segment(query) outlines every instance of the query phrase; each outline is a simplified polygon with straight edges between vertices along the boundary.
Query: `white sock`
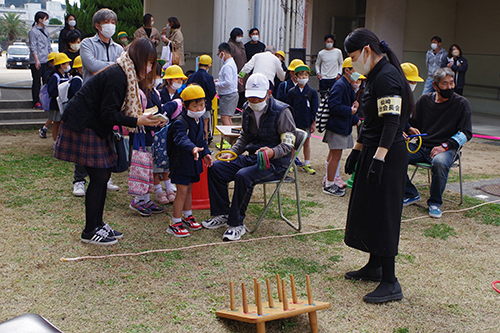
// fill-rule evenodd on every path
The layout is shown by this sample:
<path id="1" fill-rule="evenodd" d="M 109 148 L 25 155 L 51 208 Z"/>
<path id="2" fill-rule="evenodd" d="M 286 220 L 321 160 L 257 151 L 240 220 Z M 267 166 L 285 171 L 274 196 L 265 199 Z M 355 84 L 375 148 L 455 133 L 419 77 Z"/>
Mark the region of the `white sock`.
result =
<path id="1" fill-rule="evenodd" d="M 309 165 L 310 164 L 310 160 L 305 160 L 304 163 L 304 165 Z"/>
<path id="2" fill-rule="evenodd" d="M 338 165 L 335 175 L 335 177 L 339 177 L 340 163 L 340 159 Z"/>
<path id="3" fill-rule="evenodd" d="M 43 128 L 44 130 L 48 130 L 48 126 L 47 128 L 44 124 Z"/>
<path id="4" fill-rule="evenodd" d="M 183 216 L 187 218 L 188 217 L 192 215 L 192 210 L 184 211 L 183 209 Z"/>
<path id="5" fill-rule="evenodd" d="M 143 194 L 144 200 L 147 204 L 150 200 L 150 194 L 149 193 L 144 195 Z"/>
<path id="6" fill-rule="evenodd" d="M 172 184 L 170 179 L 164 181 L 165 187 L 167 193 L 169 192 L 173 192 L 173 189 Z"/>
<path id="7" fill-rule="evenodd" d="M 325 177 L 329 176 L 328 175 L 328 165 L 329 165 L 328 161 L 325 161 Z"/>
<path id="8" fill-rule="evenodd" d="M 161 184 L 156 184 L 158 185 L 154 185 L 155 192 L 157 193 L 157 194 L 162 192 L 162 188 Z"/>
<path id="9" fill-rule="evenodd" d="M 146 201 L 145 200 L 145 195 L 138 195 L 140 196 L 136 196 L 134 200 L 134 203 L 139 203 L 137 202 L 143 201 L 148 202 Z"/>
<path id="10" fill-rule="evenodd" d="M 332 186 L 333 184 L 334 186 L 334 181 L 328 181 L 328 179 L 325 183 L 325 187 L 327 188 Z"/>
<path id="11" fill-rule="evenodd" d="M 182 222 L 182 218 L 180 218 L 172 217 L 172 224 L 176 224 L 177 223 Z"/>

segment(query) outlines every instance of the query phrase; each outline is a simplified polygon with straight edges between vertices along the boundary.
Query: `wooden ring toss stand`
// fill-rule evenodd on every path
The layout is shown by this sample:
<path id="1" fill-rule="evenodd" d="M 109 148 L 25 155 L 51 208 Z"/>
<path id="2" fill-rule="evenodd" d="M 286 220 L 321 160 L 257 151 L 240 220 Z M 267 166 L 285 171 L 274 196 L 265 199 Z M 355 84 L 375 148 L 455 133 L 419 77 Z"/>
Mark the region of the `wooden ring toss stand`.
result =
<path id="1" fill-rule="evenodd" d="M 279 275 L 276 274 L 277 289 L 278 295 L 278 303 L 273 299 L 271 285 L 269 279 L 266 279 L 268 302 L 262 302 L 261 287 L 256 278 L 254 278 L 254 283 L 255 305 L 248 304 L 245 284 L 242 282 L 242 307 L 236 307 L 235 302 L 234 283 L 230 281 L 230 309 L 215 311 L 218 317 L 256 324 L 258 333 L 265 333 L 265 322 L 280 319 L 293 317 L 302 314 L 308 313 L 312 333 L 318 333 L 318 324 L 316 311 L 330 307 L 330 303 L 326 302 L 313 302 L 312 291 L 309 276 L 306 275 L 307 292 L 308 300 L 298 300 L 295 285 L 294 275 L 290 275 L 290 281 L 292 297 L 291 302 L 287 297 L 286 284 L 284 279 L 280 279 Z"/>

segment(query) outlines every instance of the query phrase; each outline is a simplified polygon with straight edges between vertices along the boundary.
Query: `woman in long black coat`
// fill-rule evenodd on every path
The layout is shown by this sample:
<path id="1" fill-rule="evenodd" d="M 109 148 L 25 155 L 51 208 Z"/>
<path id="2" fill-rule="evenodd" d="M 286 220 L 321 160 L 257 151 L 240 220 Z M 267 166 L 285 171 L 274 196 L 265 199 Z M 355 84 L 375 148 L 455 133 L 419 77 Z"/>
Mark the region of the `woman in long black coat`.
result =
<path id="1" fill-rule="evenodd" d="M 352 59 L 352 67 L 367 78 L 363 101 L 365 115 L 363 128 L 353 149 L 346 162 L 346 173 L 352 173 L 357 165 L 349 206 L 346 228 L 345 243 L 349 246 L 371 254 L 369 261 L 361 270 L 345 273 L 346 279 L 380 281 L 379 286 L 371 293 L 364 296 L 364 301 L 378 303 L 401 299 L 403 296 L 400 285 L 395 275 L 395 257 L 398 253 L 399 234 L 407 168 L 407 151 L 402 133 L 413 102 L 410 87 L 405 79 L 397 57 L 384 41 L 380 42 L 377 36 L 368 29 L 361 28 L 354 31 L 346 37 L 344 45 L 347 53 Z"/>

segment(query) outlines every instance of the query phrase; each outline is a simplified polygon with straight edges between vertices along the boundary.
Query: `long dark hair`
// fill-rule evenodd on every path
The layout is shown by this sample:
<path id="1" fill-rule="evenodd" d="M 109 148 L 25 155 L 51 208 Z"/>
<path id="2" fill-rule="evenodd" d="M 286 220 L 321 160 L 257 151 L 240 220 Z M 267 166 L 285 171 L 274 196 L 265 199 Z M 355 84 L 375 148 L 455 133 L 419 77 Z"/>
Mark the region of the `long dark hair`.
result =
<path id="1" fill-rule="evenodd" d="M 415 108 L 413 94 L 399 61 L 396 55 L 385 41 L 380 42 L 379 38 L 371 31 L 365 28 L 357 28 L 346 37 L 344 43 L 345 50 L 348 54 L 357 50 L 361 50 L 364 46 L 369 45 L 371 50 L 377 55 L 381 55 L 385 53 L 389 61 L 396 69 L 400 74 L 404 80 L 409 101 L 409 115 L 414 113 Z"/>
<path id="2" fill-rule="evenodd" d="M 133 61 L 137 75 L 140 77 L 142 73 L 146 73 L 145 77 L 141 80 L 140 85 L 144 87 L 143 91 L 148 95 L 150 87 L 153 81 L 154 73 L 156 73 L 157 59 L 157 54 L 156 49 L 152 43 L 149 39 L 145 37 L 141 37 L 141 38 L 134 40 L 129 46 L 127 51 L 131 60 Z M 149 62 L 153 63 L 152 71 L 146 75 L 147 66 Z"/>
<path id="3" fill-rule="evenodd" d="M 68 19 L 71 17 L 75 18 L 74 19 L 77 23 L 73 28 L 77 29 L 78 20 L 77 22 L 76 18 L 77 17 L 73 14 L 70 13 L 65 16 L 65 25 L 64 29 L 68 29 L 68 31 L 71 27 L 68 23 Z"/>
<path id="4" fill-rule="evenodd" d="M 39 11 L 35 14 L 34 21 L 34 22 L 32 26 L 36 26 L 34 25 L 38 24 L 39 19 L 44 19 L 49 17 L 48 13 L 47 13 L 43 11 Z"/>
<path id="5" fill-rule="evenodd" d="M 452 53 L 453 49 L 453 47 L 456 47 L 458 50 L 460 54 L 459 53 L 459 57 L 462 56 L 462 51 L 459 45 L 455 44 L 452 44 L 449 48 L 447 57 L 449 58 L 453 57 Z"/>

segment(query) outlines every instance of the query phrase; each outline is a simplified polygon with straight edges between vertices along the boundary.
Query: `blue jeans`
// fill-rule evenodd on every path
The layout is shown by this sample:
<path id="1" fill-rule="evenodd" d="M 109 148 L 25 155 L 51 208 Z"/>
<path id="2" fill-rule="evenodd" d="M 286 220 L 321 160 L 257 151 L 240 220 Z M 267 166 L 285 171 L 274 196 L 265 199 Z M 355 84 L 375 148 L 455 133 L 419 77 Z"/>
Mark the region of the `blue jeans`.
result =
<path id="1" fill-rule="evenodd" d="M 431 172 L 432 176 L 431 178 L 430 197 L 427 202 L 428 205 L 435 205 L 439 207 L 442 205 L 442 195 L 446 187 L 448 175 L 450 169 L 454 162 L 456 154 L 456 150 L 451 149 L 442 153 L 438 154 L 432 159 L 430 155 L 432 148 L 427 148 L 421 147 L 419 151 L 414 154 L 408 153 L 408 163 L 411 164 L 422 162 L 428 163 L 432 165 Z M 416 197 L 419 193 L 415 186 L 411 182 L 407 175 L 407 179 L 405 193 L 405 198 L 411 198 Z M 410 142 L 410 149 L 415 150 L 418 146 L 415 144 Z"/>
<path id="2" fill-rule="evenodd" d="M 422 95 L 427 93 L 434 92 L 435 90 L 432 83 L 433 81 L 434 80 L 430 77 L 428 77 L 425 82 L 424 85 L 423 92 L 422 90 Z"/>
<path id="3" fill-rule="evenodd" d="M 243 225 L 243 222 L 248 204 L 252 195 L 253 191 L 255 185 L 262 182 L 281 179 L 286 169 L 280 165 L 276 165 L 271 162 L 269 170 L 259 170 L 256 155 L 240 155 L 232 162 L 216 161 L 211 168 L 208 168 L 208 181 L 211 216 L 224 215 L 229 214 L 228 225 L 233 226 Z M 234 190 L 231 204 L 230 204 L 228 192 L 228 183 L 234 179 Z"/>

